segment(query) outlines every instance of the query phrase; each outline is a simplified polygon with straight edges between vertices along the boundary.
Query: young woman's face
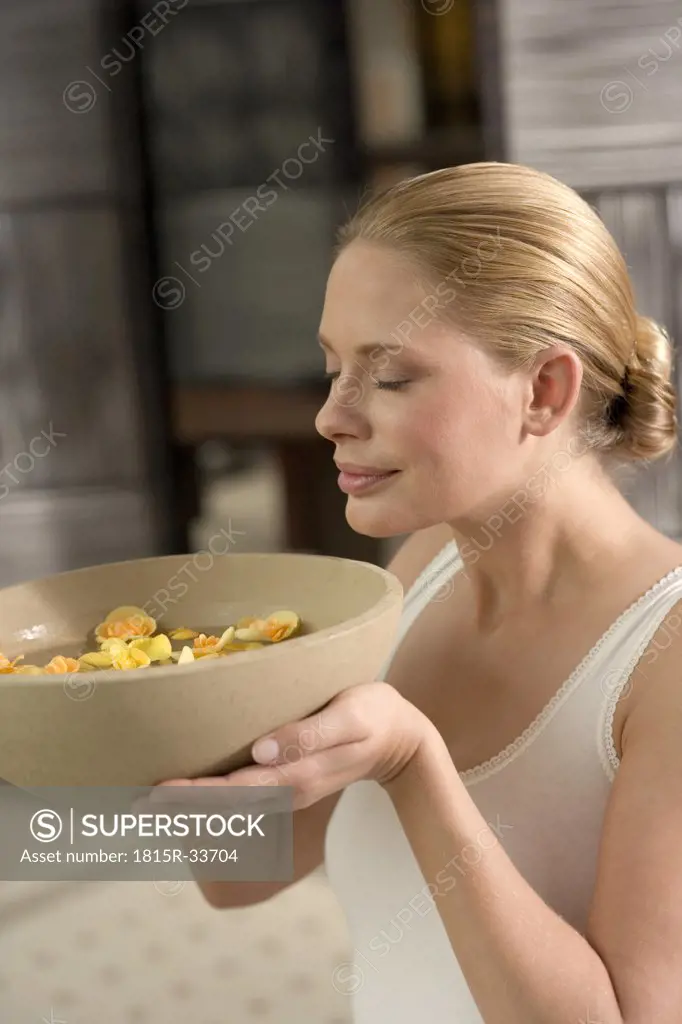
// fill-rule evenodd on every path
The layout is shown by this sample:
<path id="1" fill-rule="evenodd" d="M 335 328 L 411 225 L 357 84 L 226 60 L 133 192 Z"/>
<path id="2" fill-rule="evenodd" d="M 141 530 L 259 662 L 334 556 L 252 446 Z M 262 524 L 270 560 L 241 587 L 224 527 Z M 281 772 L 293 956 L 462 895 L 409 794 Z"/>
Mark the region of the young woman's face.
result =
<path id="1" fill-rule="evenodd" d="M 394 474 L 358 491 L 358 480 L 343 480 L 343 488 L 349 487 L 346 521 L 359 533 L 376 537 L 396 535 L 473 516 L 499 504 L 500 495 L 513 492 L 521 475 L 522 378 L 503 369 L 453 328 L 435 320 L 447 305 L 456 313 L 456 289 L 466 287 L 466 283 L 438 289 L 420 285 L 413 271 L 392 252 L 357 240 L 342 251 L 329 276 L 320 328 L 327 372 L 339 376 L 330 385 L 330 395 L 316 418 L 316 430 L 335 445 L 335 462 Z"/>

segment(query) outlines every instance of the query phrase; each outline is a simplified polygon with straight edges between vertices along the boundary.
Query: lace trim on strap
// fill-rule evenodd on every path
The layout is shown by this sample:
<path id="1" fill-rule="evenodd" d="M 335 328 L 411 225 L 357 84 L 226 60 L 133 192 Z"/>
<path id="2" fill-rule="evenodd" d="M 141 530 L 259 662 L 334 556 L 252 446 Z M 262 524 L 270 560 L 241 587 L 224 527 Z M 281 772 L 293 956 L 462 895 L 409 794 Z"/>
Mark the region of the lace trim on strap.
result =
<path id="1" fill-rule="evenodd" d="M 682 564 L 658 581 L 626 609 L 619 616 L 589 651 L 556 693 L 524 731 L 500 752 L 482 763 L 459 773 L 460 778 L 466 783 L 474 783 L 495 774 L 512 761 L 528 746 L 539 732 L 544 728 L 560 707 L 571 695 L 582 680 L 585 670 L 590 666 L 604 646 L 621 626 L 624 620 L 638 609 L 664 586 L 682 573 Z"/>
<path id="2" fill-rule="evenodd" d="M 613 738 L 613 725 L 616 708 L 621 697 L 627 699 L 632 689 L 631 675 L 660 627 L 665 616 L 661 620 L 657 620 L 652 623 L 626 666 L 608 674 L 602 682 L 602 690 L 607 696 L 599 721 L 598 748 L 601 762 L 608 778 L 612 783 L 620 765 L 620 761 Z M 680 574 L 682 566 L 674 570 L 656 585 L 656 588 Z M 673 605 L 682 599 L 679 595 Z"/>
<path id="3" fill-rule="evenodd" d="M 423 569 L 405 596 L 405 608 L 409 607 L 430 587 L 434 587 L 434 578 L 446 570 L 458 565 L 462 560 L 454 539 L 447 543 Z M 452 586 L 452 578 L 457 572 L 451 572 L 446 580 L 436 588 L 436 593 Z"/>
<path id="4" fill-rule="evenodd" d="M 396 639 L 391 652 L 381 668 L 378 678 L 385 678 L 407 633 L 424 608 L 428 604 L 428 600 L 412 615 L 413 607 L 429 587 L 433 587 L 433 577 L 451 569 L 448 579 L 435 589 L 435 593 L 429 596 L 430 601 L 441 591 L 445 592 L 446 587 L 451 586 L 449 580 L 456 575 L 463 563 L 454 538 L 442 548 L 422 570 L 403 597 L 403 605 Z"/>

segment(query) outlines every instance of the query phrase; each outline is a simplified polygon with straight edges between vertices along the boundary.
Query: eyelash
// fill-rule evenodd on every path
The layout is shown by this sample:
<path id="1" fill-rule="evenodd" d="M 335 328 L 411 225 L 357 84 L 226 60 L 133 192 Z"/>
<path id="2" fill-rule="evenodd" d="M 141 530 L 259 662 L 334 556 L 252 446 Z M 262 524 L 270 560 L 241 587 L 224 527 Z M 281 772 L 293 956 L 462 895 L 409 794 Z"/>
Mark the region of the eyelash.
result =
<path id="1" fill-rule="evenodd" d="M 374 383 L 373 386 L 379 390 L 394 391 L 399 391 L 408 384 L 411 382 L 409 381 L 379 381 L 373 378 Z M 325 377 L 331 384 L 341 376 L 340 372 L 326 373 Z"/>

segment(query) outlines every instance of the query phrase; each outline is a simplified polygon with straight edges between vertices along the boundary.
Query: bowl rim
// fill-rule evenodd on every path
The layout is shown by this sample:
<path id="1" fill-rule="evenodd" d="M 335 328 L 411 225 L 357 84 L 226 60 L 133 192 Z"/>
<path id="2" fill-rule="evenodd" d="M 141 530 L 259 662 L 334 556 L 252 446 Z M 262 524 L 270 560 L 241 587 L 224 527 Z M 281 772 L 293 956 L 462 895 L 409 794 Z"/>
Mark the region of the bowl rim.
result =
<path id="1" fill-rule="evenodd" d="M 320 561 L 349 563 L 370 571 L 382 578 L 385 592 L 368 610 L 347 620 L 342 625 L 332 625 L 308 634 L 299 635 L 287 641 L 287 650 L 293 644 L 306 640 L 308 646 L 315 646 L 345 634 L 384 613 L 398 600 L 404 599 L 404 588 L 396 575 L 383 567 L 359 560 L 313 553 L 289 552 L 226 552 L 213 558 L 266 559 L 315 559 Z M 21 687 L 37 683 L 63 687 L 68 680 L 79 677 L 103 684 L 135 682 L 158 679 L 158 671 L 149 672 L 147 667 L 122 671 L 111 669 L 95 669 L 88 671 L 56 674 L 52 673 L 31 674 L 21 677 Z M 33 584 L 38 585 L 68 576 L 72 577 L 99 569 L 143 563 L 169 561 L 192 557 L 195 552 L 132 559 L 83 567 L 13 584 L 0 590 L 0 595 L 11 596 L 11 591 Z M 173 677 L 181 678 L 190 673 L 194 674 L 211 667 L 216 659 L 202 659 L 183 665 L 176 664 L 172 667 Z M 283 646 L 279 643 L 262 648 L 240 651 L 239 663 L 271 657 Z M 0 673 L 0 690 L 15 687 L 17 683 L 17 673 Z"/>

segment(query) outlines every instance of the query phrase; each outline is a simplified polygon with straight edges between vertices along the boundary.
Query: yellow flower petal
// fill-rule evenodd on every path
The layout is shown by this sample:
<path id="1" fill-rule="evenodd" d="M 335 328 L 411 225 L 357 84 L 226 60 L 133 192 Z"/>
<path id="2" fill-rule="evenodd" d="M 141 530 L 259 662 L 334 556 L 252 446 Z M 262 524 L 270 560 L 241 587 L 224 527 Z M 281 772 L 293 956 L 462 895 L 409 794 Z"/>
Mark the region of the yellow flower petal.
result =
<path id="1" fill-rule="evenodd" d="M 80 656 L 79 661 L 83 667 L 108 668 L 112 666 L 112 651 L 104 651 L 102 652 L 89 652 Z"/>
<path id="2" fill-rule="evenodd" d="M 198 632 L 185 627 L 177 627 L 169 632 L 169 636 L 171 640 L 178 640 L 193 639 L 199 636 Z"/>
<path id="3" fill-rule="evenodd" d="M 149 658 L 151 662 L 169 659 L 172 652 L 172 647 L 168 636 L 163 633 L 155 637 L 131 640 L 128 646 L 130 650 L 139 650 L 144 652 Z"/>
<path id="4" fill-rule="evenodd" d="M 264 631 L 264 635 L 269 638 L 272 642 L 278 642 L 291 636 L 298 631 L 301 625 L 301 621 L 299 617 L 295 612 L 288 610 L 282 610 L 272 614 L 266 619 Z"/>
<path id="5" fill-rule="evenodd" d="M 235 635 L 235 629 L 233 626 L 229 626 L 223 633 L 216 644 L 214 650 L 219 653 L 227 644 L 231 643 Z"/>
<path id="6" fill-rule="evenodd" d="M 112 652 L 112 665 L 114 669 L 121 670 L 131 670 L 149 666 L 151 662 L 149 657 L 145 652 L 140 650 L 127 648 L 126 650 L 117 649 Z"/>
<path id="7" fill-rule="evenodd" d="M 257 621 L 256 617 L 252 616 L 245 616 L 240 618 L 235 625 L 235 629 L 242 629 L 247 628 Z"/>
<path id="8" fill-rule="evenodd" d="M 19 661 L 23 660 L 24 655 L 20 655 L 10 661 L 4 654 L 0 654 L 0 673 L 5 674 L 9 674 L 15 671 L 15 666 Z"/>
<path id="9" fill-rule="evenodd" d="M 14 669 L 15 674 L 44 674 L 45 669 L 35 665 L 24 665 Z"/>
<path id="10" fill-rule="evenodd" d="M 76 672 L 80 670 L 80 664 L 78 660 L 73 658 L 57 655 L 50 660 L 49 664 L 45 665 L 43 671 L 49 674 L 64 674 Z"/>
<path id="11" fill-rule="evenodd" d="M 284 640 L 296 633 L 301 627 L 301 619 L 295 612 L 288 610 L 281 610 L 272 614 L 265 619 L 254 618 L 249 625 L 235 629 L 235 640 L 246 642 L 264 641 L 274 643 Z"/>
<path id="12" fill-rule="evenodd" d="M 235 632 L 235 639 L 244 642 L 251 642 L 260 640 L 263 636 L 263 630 L 255 623 L 250 626 L 236 629 Z"/>
<path id="13" fill-rule="evenodd" d="M 127 649 L 128 645 L 127 641 L 117 637 L 110 638 L 104 639 L 100 642 L 100 648 L 102 652 L 107 652 L 111 653 L 116 649 Z"/>

